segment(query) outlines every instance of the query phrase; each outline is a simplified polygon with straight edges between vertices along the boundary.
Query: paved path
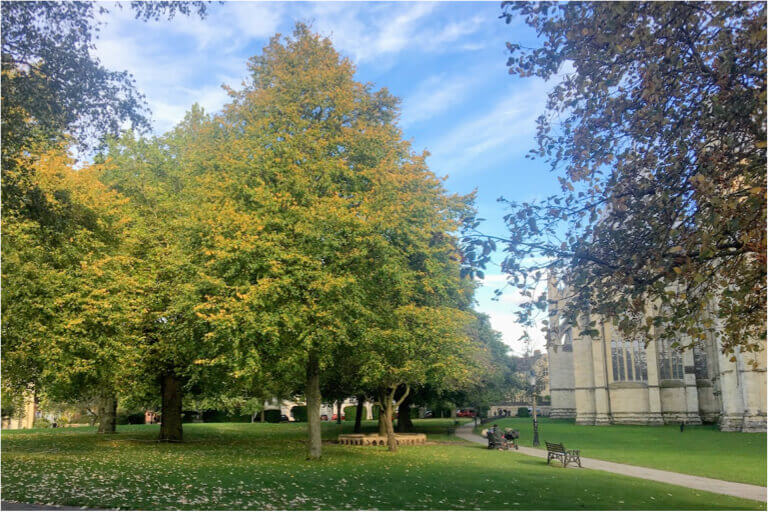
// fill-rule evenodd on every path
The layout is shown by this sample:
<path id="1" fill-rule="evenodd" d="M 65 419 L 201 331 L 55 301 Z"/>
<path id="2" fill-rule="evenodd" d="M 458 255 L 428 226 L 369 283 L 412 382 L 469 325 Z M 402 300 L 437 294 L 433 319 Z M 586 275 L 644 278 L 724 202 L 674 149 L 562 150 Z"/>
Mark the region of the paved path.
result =
<path id="1" fill-rule="evenodd" d="M 582 467 L 590 469 L 604 471 L 691 488 L 699 490 L 722 494 L 758 501 L 766 502 L 767 491 L 765 487 L 754 485 L 732 482 L 685 474 L 594 459 L 581 457 Z M 457 428 L 456 435 L 461 438 L 477 443 L 487 444 L 487 439 L 472 432 L 474 425 L 470 423 Z M 535 457 L 546 458 L 547 454 L 546 450 L 524 447 L 520 446 L 519 453 Z M 567 468 L 580 469 L 575 464 Z"/>

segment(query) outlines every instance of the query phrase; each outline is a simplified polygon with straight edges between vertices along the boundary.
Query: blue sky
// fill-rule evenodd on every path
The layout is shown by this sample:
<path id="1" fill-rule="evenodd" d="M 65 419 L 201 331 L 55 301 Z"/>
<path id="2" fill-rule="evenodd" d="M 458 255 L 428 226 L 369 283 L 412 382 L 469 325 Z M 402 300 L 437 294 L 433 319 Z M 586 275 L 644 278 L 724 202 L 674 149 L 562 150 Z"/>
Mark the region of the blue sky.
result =
<path id="1" fill-rule="evenodd" d="M 387 3 L 340 2 L 231 2 L 210 5 L 207 19 L 179 16 L 170 21 L 144 23 L 133 20 L 129 9 L 110 9 L 95 52 L 107 68 L 132 72 L 152 111 L 154 130 L 159 134 L 174 126 L 195 101 L 209 111 L 217 111 L 228 101 L 221 84 L 238 88 L 247 75 L 246 60 L 260 51 L 274 33 L 290 33 L 296 21 L 310 22 L 314 30 L 332 39 L 337 50 L 357 64 L 357 79 L 385 87 L 403 100 L 400 126 L 416 152 L 426 149 L 432 154 L 428 161 L 435 174 L 448 176 L 446 187 L 452 192 L 467 193 L 477 188 L 477 206 L 480 216 L 487 219 L 481 230 L 503 236 L 503 207 L 495 201 L 502 195 L 509 199 L 528 200 L 555 192 L 558 182 L 543 162 L 523 158 L 534 145 L 535 118 L 543 112 L 549 85 L 536 78 L 521 79 L 506 73 L 506 41 L 534 45 L 537 36 L 520 19 L 508 25 L 499 19 L 499 2 L 409 2 Z M 505 283 L 497 265 L 491 265 L 477 294 L 477 309 L 490 315 L 492 323 L 515 352 L 522 353 L 521 328 L 515 324 L 513 312 L 521 297 L 509 290 L 499 301 L 492 301 L 493 290 Z M 544 346 L 540 333 L 534 333 L 534 347 Z"/>

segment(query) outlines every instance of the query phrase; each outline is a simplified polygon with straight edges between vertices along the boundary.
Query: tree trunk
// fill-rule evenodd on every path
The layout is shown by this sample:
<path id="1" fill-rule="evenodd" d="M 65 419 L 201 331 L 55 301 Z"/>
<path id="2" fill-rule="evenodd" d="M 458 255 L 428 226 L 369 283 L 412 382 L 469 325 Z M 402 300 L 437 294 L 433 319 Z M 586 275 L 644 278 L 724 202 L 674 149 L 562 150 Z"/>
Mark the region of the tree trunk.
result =
<path id="1" fill-rule="evenodd" d="M 97 432 L 100 434 L 112 434 L 116 433 L 116 416 L 117 400 L 114 394 L 107 392 L 100 397 L 98 408 L 98 416 L 99 424 Z"/>
<path id="2" fill-rule="evenodd" d="M 398 386 L 391 387 L 389 392 L 383 393 L 382 400 L 383 406 L 385 413 L 385 424 L 387 439 L 388 451 L 395 452 L 397 451 L 397 442 L 392 421 L 392 415 L 395 408 L 400 406 L 405 401 L 409 394 L 410 390 L 410 386 L 405 384 L 405 389 L 403 395 L 393 404 Z"/>
<path id="3" fill-rule="evenodd" d="M 455 404 L 449 404 L 451 405 L 450 414 L 450 418 L 455 420 L 456 418 L 456 408 Z"/>
<path id="4" fill-rule="evenodd" d="M 384 411 L 384 407 L 380 405 L 379 409 L 378 426 L 378 434 L 383 437 L 387 435 L 386 425 L 385 424 Z"/>
<path id="5" fill-rule="evenodd" d="M 354 429 L 354 433 L 361 433 L 362 430 L 361 427 L 362 416 L 364 411 L 364 407 L 365 395 L 358 395 L 357 400 L 357 405 L 355 419 Z"/>
<path id="6" fill-rule="evenodd" d="M 182 442 L 182 390 L 181 381 L 173 374 L 167 374 L 162 376 L 161 387 L 161 396 L 162 400 L 161 411 L 161 427 L 159 440 L 162 442 Z"/>
<path id="7" fill-rule="evenodd" d="M 305 392 L 307 404 L 308 438 L 308 459 L 319 459 L 321 456 L 321 432 L 320 413 L 321 401 L 320 386 L 319 363 L 315 354 L 310 353 L 307 365 L 307 373 L 306 388 Z"/>
<path id="8" fill-rule="evenodd" d="M 410 409 L 411 411 L 411 396 L 407 395 L 403 402 L 399 405 L 398 410 L 397 432 L 404 433 L 411 432 L 413 428 L 413 424 L 411 418 Z"/>
<path id="9" fill-rule="evenodd" d="M 393 426 L 392 418 L 393 408 L 391 396 L 389 394 L 381 414 L 385 417 L 385 425 L 387 440 L 388 451 L 393 452 L 397 452 L 397 442 Z"/>
<path id="10" fill-rule="evenodd" d="M 263 423 L 265 422 L 265 409 L 262 409 L 260 412 L 260 422 Z"/>
<path id="11" fill-rule="evenodd" d="M 343 402 L 339 399 L 337 402 L 337 424 L 341 424 L 342 422 L 342 406 Z"/>

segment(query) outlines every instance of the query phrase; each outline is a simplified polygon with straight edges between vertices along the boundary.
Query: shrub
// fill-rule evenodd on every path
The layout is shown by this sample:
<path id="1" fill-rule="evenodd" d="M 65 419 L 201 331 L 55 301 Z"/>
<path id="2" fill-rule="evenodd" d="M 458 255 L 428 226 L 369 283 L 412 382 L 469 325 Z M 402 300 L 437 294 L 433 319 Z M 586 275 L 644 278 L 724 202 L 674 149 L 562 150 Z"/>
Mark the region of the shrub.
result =
<path id="1" fill-rule="evenodd" d="M 282 411 L 273 409 L 271 410 L 266 410 L 265 413 L 265 420 L 266 422 L 275 423 L 280 423 L 281 412 Z"/>
<path id="2" fill-rule="evenodd" d="M 347 421 L 354 421 L 356 416 L 357 408 L 357 406 L 348 406 L 343 409 L 343 414 L 346 422 Z"/>
<path id="3" fill-rule="evenodd" d="M 208 409 L 203 411 L 202 416 L 203 422 L 208 423 L 218 423 L 227 421 L 227 417 L 226 412 L 212 409 Z"/>
<path id="4" fill-rule="evenodd" d="M 182 411 L 182 423 L 190 423 L 194 422 L 197 418 L 198 417 L 198 413 L 197 411 L 185 410 L 186 411 Z"/>
<path id="5" fill-rule="evenodd" d="M 141 424 L 145 424 L 145 415 L 143 412 L 139 413 L 128 413 L 124 412 L 116 414 L 116 424 L 120 425 L 133 424 L 131 425 Z"/>
<path id="6" fill-rule="evenodd" d="M 229 413 L 225 411 L 209 409 L 202 412 L 202 418 L 203 422 L 208 423 L 240 422 L 246 423 L 251 421 L 251 417 L 250 414 L 242 414 L 238 415 Z M 184 417 L 186 417 L 188 412 L 194 414 L 194 411 L 185 411 Z M 184 419 L 181 421 L 185 422 Z M 186 422 L 192 421 L 190 420 Z"/>
<path id="7" fill-rule="evenodd" d="M 517 417 L 530 417 L 530 414 L 527 407 L 518 407 L 517 413 Z"/>
<path id="8" fill-rule="evenodd" d="M 142 411 L 141 413 L 137 413 L 129 414 L 127 417 L 128 423 L 134 425 L 140 424 L 144 424 L 145 422 L 145 415 Z"/>
<path id="9" fill-rule="evenodd" d="M 47 428 L 51 426 L 51 422 L 44 418 L 35 418 L 33 423 L 33 427 L 36 428 Z"/>
<path id="10" fill-rule="evenodd" d="M 296 422 L 306 422 L 308 418 L 307 407 L 305 406 L 294 406 L 291 410 L 291 414 Z"/>

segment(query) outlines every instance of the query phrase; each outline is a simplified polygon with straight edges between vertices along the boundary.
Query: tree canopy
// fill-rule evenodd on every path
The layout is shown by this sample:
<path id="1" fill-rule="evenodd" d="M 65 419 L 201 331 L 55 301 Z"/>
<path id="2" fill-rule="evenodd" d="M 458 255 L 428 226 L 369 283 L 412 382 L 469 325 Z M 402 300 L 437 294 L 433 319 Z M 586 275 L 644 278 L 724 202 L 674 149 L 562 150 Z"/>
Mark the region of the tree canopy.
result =
<path id="1" fill-rule="evenodd" d="M 538 119 L 537 146 L 529 156 L 547 160 L 560 182 L 561 192 L 536 202 L 507 201 L 509 237 L 468 237 L 468 244 L 489 247 L 501 242 L 505 252 L 503 267 L 510 283 L 529 297 L 520 319 L 531 326 L 534 311 L 547 305 L 543 296 L 534 297 L 534 287 L 549 272 L 570 291 L 567 310 L 561 312 L 574 326 L 585 311 L 614 318 L 625 334 L 648 339 L 656 333 L 686 346 L 714 333 L 721 335 L 723 350 L 758 351 L 766 335 L 766 4 L 757 2 L 566 2 L 503 2 L 501 15 L 508 23 L 518 15 L 539 34 L 541 45 L 531 48 L 509 42 L 509 74 L 556 81 L 549 95 L 546 113 Z"/>

